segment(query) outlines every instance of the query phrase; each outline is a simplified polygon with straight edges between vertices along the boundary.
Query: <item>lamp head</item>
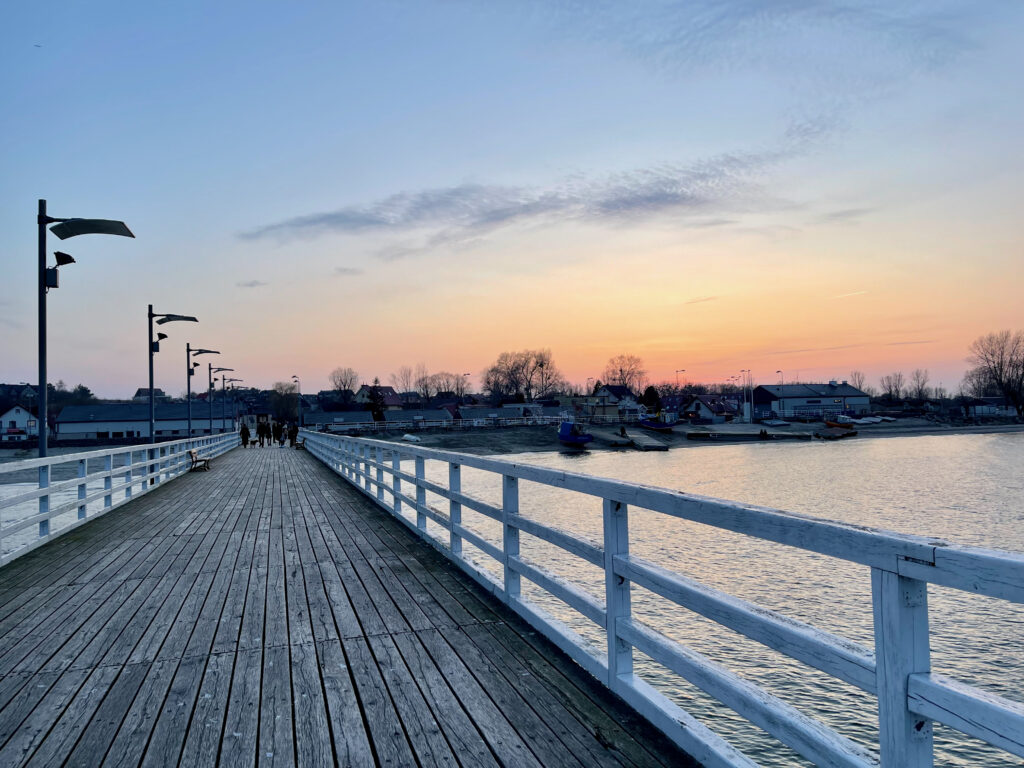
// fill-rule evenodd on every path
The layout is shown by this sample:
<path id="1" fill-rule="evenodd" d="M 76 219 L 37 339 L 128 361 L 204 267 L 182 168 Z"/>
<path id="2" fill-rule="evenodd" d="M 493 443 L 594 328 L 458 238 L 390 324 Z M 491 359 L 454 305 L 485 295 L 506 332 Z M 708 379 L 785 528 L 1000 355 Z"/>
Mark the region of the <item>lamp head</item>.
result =
<path id="1" fill-rule="evenodd" d="M 75 259 L 70 255 L 64 252 L 56 251 L 54 254 L 56 258 L 56 263 L 58 267 L 64 266 L 70 264 L 75 263 Z"/>
<path id="2" fill-rule="evenodd" d="M 196 317 L 170 313 L 172 314 L 165 314 L 159 317 L 156 321 L 158 325 L 176 321 L 198 322 Z"/>
<path id="3" fill-rule="evenodd" d="M 204 354 L 220 354 L 220 352 L 212 350 L 204 349 L 199 349 L 197 350 L 192 350 L 191 352 L 193 356 Z"/>
<path id="4" fill-rule="evenodd" d="M 79 235 L 90 234 L 103 234 L 123 236 L 134 238 L 134 234 L 130 230 L 123 222 L 114 220 L 69 218 L 55 225 L 49 230 L 62 240 Z"/>
<path id="5" fill-rule="evenodd" d="M 157 340 L 160 341 L 164 340 L 164 339 L 168 338 L 168 335 L 164 333 L 158 333 L 157 336 Z"/>

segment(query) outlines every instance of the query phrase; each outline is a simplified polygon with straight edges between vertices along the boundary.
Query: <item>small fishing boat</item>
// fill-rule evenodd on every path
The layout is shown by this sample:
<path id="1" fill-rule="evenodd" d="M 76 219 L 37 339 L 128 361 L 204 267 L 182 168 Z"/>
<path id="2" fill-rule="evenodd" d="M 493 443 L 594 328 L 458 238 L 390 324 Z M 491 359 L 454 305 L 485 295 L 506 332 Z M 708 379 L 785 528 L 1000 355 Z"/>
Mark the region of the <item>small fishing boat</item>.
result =
<path id="1" fill-rule="evenodd" d="M 852 422 L 847 423 L 843 422 L 825 421 L 826 428 L 833 429 L 839 429 L 852 430 L 853 426 Z"/>
<path id="2" fill-rule="evenodd" d="M 858 435 L 856 430 L 840 427 L 829 427 L 815 432 L 814 436 L 819 439 L 832 441 L 852 437 Z"/>
<path id="3" fill-rule="evenodd" d="M 569 421 L 564 421 L 560 423 L 558 431 L 558 439 L 564 445 L 568 447 L 581 449 L 585 448 L 587 443 L 593 441 L 593 435 L 584 432 L 580 424 Z"/>

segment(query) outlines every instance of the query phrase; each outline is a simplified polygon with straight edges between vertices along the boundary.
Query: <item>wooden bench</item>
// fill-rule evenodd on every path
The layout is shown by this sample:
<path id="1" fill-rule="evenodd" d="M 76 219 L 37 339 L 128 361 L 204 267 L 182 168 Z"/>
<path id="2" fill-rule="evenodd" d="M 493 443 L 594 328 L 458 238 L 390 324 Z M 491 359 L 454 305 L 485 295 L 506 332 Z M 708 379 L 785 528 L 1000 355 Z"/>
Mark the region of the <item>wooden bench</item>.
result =
<path id="1" fill-rule="evenodd" d="M 199 471 L 197 470 L 208 471 L 211 469 L 211 458 L 200 458 L 198 449 L 192 449 L 188 451 L 191 463 L 189 471 Z"/>
<path id="2" fill-rule="evenodd" d="M 294 446 L 296 450 L 305 450 L 305 438 L 297 438 L 295 442 L 295 446 Z"/>

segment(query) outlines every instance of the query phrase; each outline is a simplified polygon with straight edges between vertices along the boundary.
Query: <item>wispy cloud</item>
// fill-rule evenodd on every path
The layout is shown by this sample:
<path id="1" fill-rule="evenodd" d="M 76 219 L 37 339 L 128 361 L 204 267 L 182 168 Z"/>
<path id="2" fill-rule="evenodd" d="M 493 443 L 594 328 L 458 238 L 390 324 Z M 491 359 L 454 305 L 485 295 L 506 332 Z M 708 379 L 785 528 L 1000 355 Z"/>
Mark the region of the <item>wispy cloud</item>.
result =
<path id="1" fill-rule="evenodd" d="M 718 296 L 706 296 L 692 299 L 685 302 L 684 301 L 684 305 L 689 305 L 702 303 L 714 301 L 718 299 Z"/>
<path id="2" fill-rule="evenodd" d="M 242 288 L 253 288 L 262 287 L 268 285 L 268 283 L 258 280 L 254 279 L 252 280 L 240 281 L 236 283 L 236 286 Z"/>
<path id="3" fill-rule="evenodd" d="M 789 131 L 775 148 L 727 153 L 685 164 L 668 164 L 629 171 L 598 178 L 576 177 L 546 188 L 515 187 L 474 183 L 416 191 L 402 191 L 368 204 L 348 206 L 331 211 L 295 217 L 255 228 L 241 234 L 244 239 L 311 237 L 332 233 L 357 234 L 379 232 L 394 234 L 427 233 L 424 243 L 387 246 L 377 254 L 384 260 L 395 260 L 437 247 L 464 245 L 498 229 L 523 224 L 536 225 L 570 220 L 622 225 L 656 217 L 674 217 L 678 223 L 696 226 L 720 226 L 728 220 L 714 214 L 758 212 L 792 208 L 792 203 L 772 197 L 759 182 L 767 170 L 785 160 L 802 154 L 828 129 L 827 121 L 807 121 Z"/>
<path id="4" fill-rule="evenodd" d="M 341 276 L 355 276 L 363 274 L 364 270 L 360 268 L 339 266 L 335 267 L 334 274 Z"/>
<path id="5" fill-rule="evenodd" d="M 919 345 L 930 344 L 935 343 L 935 340 L 911 340 L 909 341 L 904 341 L 890 342 L 885 344 L 884 346 L 892 346 L 915 345 Z"/>
<path id="6" fill-rule="evenodd" d="M 874 212 L 874 208 L 854 208 L 842 209 L 824 213 L 818 216 L 816 220 L 820 224 L 843 223 L 852 223 Z"/>
<path id="7" fill-rule="evenodd" d="M 835 299 L 839 299 L 852 297 L 862 295 L 868 294 L 870 292 L 866 290 L 856 291 L 832 296 L 829 298 Z"/>

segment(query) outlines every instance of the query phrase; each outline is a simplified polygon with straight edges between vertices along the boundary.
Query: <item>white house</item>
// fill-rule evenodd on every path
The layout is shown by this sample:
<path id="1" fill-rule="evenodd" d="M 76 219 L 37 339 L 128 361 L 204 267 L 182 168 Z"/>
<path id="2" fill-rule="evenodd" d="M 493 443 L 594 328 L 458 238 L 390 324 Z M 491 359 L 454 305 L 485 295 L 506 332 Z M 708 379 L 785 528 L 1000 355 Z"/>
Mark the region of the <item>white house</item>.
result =
<path id="1" fill-rule="evenodd" d="M 19 441 L 38 436 L 38 422 L 35 416 L 26 409 L 16 405 L 0 416 L 0 440 L 6 442 Z"/>

